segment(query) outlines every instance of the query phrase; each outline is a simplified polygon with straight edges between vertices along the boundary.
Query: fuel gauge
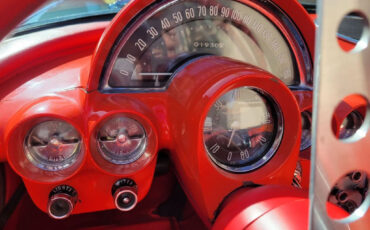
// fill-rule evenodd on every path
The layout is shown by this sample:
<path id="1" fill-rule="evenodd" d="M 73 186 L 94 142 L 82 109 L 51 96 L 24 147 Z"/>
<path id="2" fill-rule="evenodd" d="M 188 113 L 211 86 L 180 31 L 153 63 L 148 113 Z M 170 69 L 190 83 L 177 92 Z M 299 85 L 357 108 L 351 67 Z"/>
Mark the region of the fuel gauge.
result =
<path id="1" fill-rule="evenodd" d="M 141 124 L 135 120 L 124 116 L 120 116 L 111 119 L 106 122 L 102 127 L 98 133 L 97 140 L 98 138 L 98 148 L 103 157 L 110 162 L 114 164 L 128 164 L 133 162 L 140 158 L 140 156 L 144 153 L 146 146 L 147 139 L 145 131 Z"/>

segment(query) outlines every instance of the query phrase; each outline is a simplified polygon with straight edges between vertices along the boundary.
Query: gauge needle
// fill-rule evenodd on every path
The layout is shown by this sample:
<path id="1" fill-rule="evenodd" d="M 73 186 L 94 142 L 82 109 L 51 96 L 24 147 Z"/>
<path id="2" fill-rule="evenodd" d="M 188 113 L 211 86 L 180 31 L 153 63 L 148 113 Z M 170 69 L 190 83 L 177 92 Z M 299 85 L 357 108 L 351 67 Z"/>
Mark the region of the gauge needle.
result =
<path id="1" fill-rule="evenodd" d="M 232 133 L 230 137 L 229 142 L 227 146 L 229 148 L 231 144 L 236 131 L 234 128 L 232 131 Z"/>
<path id="2" fill-rule="evenodd" d="M 239 123 L 238 121 L 234 121 L 231 125 L 232 131 L 232 133 L 230 137 L 229 142 L 227 146 L 229 148 L 235 135 L 236 130 L 239 128 Z"/>

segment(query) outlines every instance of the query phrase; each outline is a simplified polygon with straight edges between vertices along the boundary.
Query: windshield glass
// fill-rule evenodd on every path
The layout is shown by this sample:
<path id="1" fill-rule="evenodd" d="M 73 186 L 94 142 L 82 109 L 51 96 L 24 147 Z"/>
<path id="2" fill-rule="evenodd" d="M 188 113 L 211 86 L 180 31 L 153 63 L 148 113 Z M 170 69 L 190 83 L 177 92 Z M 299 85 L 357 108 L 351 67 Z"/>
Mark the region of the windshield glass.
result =
<path id="1" fill-rule="evenodd" d="M 305 5 L 316 5 L 316 1 L 318 0 L 300 0 L 298 1 Z"/>
<path id="2" fill-rule="evenodd" d="M 49 24 L 72 20 L 77 19 L 89 17 L 107 15 L 112 14 L 116 14 L 121 8 L 127 4 L 131 0 L 49 0 L 38 10 L 30 16 L 19 26 L 17 30 L 23 31 L 35 28 L 44 26 Z"/>
<path id="3" fill-rule="evenodd" d="M 17 35 L 30 32 L 34 30 L 43 29 L 52 26 L 60 26 L 59 23 L 70 22 L 76 23 L 76 21 L 70 21 L 73 20 L 91 18 L 95 20 L 99 19 L 98 16 L 110 16 L 109 20 L 123 7 L 131 1 L 129 0 L 49 0 L 38 10 L 30 16 L 13 31 L 12 35 Z M 342 38 L 353 41 L 358 41 L 362 33 L 361 33 L 364 23 L 360 18 L 350 15 L 343 22 L 340 27 L 338 35 Z M 316 14 L 316 4 L 317 0 L 298 0 L 306 9 L 309 13 Z"/>

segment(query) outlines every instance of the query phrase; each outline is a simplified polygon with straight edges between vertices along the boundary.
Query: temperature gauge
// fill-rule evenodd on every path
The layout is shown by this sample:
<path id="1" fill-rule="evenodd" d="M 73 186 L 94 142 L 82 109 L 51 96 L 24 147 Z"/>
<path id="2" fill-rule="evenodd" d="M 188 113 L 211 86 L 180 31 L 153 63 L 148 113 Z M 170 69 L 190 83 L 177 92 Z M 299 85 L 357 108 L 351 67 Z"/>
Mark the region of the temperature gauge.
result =
<path id="1" fill-rule="evenodd" d="M 263 91 L 252 88 L 244 87 L 230 91 L 217 100 L 211 108 L 206 118 L 203 131 L 206 150 L 211 159 L 220 167 L 229 171 L 236 172 L 247 172 L 255 169 L 266 163 L 274 154 L 278 148 L 282 138 L 282 115 L 276 104 Z"/>

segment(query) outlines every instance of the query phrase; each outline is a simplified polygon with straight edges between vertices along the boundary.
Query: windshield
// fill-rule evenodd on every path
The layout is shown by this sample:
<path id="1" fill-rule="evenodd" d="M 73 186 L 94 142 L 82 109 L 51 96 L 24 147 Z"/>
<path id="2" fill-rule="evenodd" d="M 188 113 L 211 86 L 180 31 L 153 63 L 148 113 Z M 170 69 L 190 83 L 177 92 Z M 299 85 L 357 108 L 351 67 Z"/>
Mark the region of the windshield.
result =
<path id="1" fill-rule="evenodd" d="M 121 8 L 127 4 L 131 0 L 49 0 L 38 10 L 30 16 L 19 26 L 18 25 L 17 31 L 25 31 L 31 29 L 37 28 L 54 23 L 64 22 L 76 19 L 99 16 L 116 14 Z"/>
<path id="2" fill-rule="evenodd" d="M 318 0 L 299 0 L 299 2 L 300 2 L 304 5 L 316 5 L 316 1 Z"/>
<path id="3" fill-rule="evenodd" d="M 50 26 L 60 26 L 60 23 L 76 23 L 81 22 L 75 20 L 87 19 L 98 20 L 100 16 L 109 16 L 109 20 L 123 7 L 131 1 L 129 0 L 49 0 L 38 10 L 30 16 L 13 31 L 12 35 L 19 35 L 25 33 L 31 32 L 36 29 L 37 30 L 46 28 Z M 360 39 L 364 25 L 364 20 L 356 15 L 348 15 L 340 26 L 338 36 L 347 40 L 356 42 Z M 317 0 L 298 0 L 306 9 L 309 13 L 316 14 L 316 4 Z"/>

